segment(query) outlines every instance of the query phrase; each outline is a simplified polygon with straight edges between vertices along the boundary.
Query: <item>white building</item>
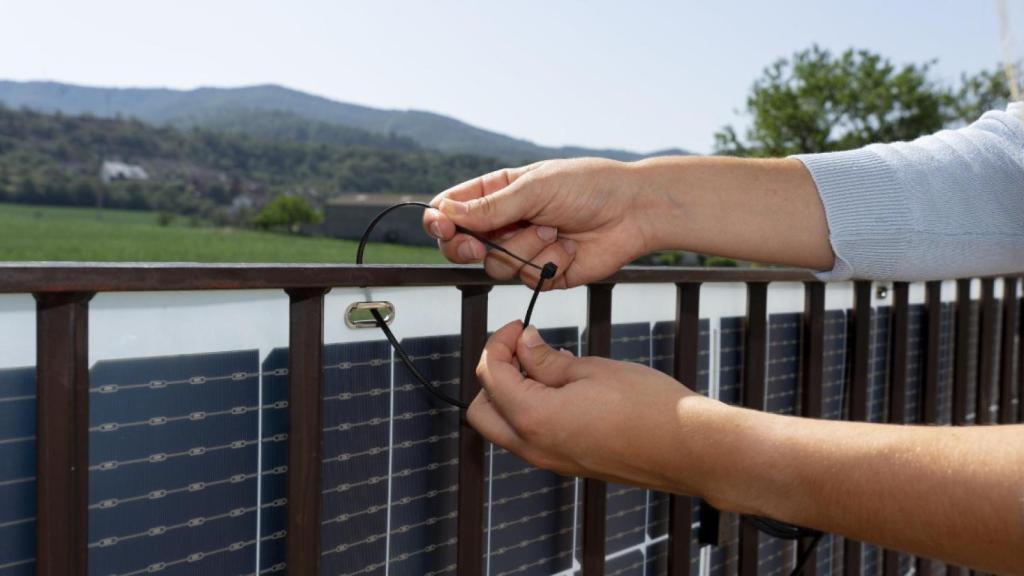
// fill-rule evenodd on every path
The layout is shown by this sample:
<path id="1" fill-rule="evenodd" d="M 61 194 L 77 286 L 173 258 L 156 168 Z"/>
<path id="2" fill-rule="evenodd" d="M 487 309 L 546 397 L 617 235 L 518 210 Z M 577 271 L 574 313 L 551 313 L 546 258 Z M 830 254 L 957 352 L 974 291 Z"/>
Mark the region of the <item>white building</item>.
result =
<path id="1" fill-rule="evenodd" d="M 148 180 L 148 174 L 142 166 L 128 164 L 116 161 L 105 160 L 102 165 L 100 172 L 101 179 L 105 184 L 115 180 Z"/>

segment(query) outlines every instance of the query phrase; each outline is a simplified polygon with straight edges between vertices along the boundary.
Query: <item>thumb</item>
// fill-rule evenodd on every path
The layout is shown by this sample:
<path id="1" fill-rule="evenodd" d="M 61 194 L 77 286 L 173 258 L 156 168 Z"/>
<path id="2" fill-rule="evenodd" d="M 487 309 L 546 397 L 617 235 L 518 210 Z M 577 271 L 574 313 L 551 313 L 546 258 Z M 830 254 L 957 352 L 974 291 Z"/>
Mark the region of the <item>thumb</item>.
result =
<path id="1" fill-rule="evenodd" d="M 533 208 L 532 196 L 524 186 L 513 184 L 496 192 L 463 202 L 446 197 L 441 200 L 438 208 L 456 224 L 477 232 L 490 232 L 521 221 L 528 220 Z"/>
<path id="2" fill-rule="evenodd" d="M 544 342 L 538 330 L 532 324 L 522 334 L 517 343 L 516 354 L 522 368 L 531 379 L 538 381 L 549 386 L 560 387 L 575 379 L 572 375 L 576 372 L 574 368 L 578 360 L 571 353 L 554 349 Z"/>

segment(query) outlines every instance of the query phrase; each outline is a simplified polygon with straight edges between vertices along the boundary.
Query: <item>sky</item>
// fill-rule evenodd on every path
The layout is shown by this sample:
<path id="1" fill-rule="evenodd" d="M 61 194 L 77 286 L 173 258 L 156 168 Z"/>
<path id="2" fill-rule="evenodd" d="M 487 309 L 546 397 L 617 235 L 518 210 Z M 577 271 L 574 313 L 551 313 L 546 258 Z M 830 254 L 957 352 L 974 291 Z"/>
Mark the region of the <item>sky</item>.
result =
<path id="1" fill-rule="evenodd" d="M 898 63 L 918 63 L 937 58 L 934 79 L 953 84 L 961 74 L 995 66 L 1002 56 L 995 0 L 729 1 L 436 0 L 292 1 L 176 0 L 57 2 L 46 0 L 0 0 L 0 79 L 51 80 L 99 86 L 187 88 L 275 83 L 338 100 L 377 107 L 434 111 L 489 129 L 548 145 L 577 145 L 649 151 L 671 147 L 709 153 L 714 132 L 726 124 L 744 125 L 742 108 L 750 86 L 767 64 L 816 43 L 835 52 L 852 46 L 878 52 Z M 1009 0 L 1013 57 L 1024 57 L 1024 0 Z"/>

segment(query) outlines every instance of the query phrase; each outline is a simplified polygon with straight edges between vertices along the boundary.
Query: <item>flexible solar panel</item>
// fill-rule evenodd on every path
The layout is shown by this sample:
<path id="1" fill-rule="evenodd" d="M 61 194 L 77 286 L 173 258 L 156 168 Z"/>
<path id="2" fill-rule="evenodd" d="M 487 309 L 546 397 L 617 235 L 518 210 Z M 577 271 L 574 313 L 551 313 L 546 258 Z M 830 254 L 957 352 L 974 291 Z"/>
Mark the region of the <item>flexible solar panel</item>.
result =
<path id="1" fill-rule="evenodd" d="M 156 572 L 168 575 L 206 573 L 230 574 L 253 572 L 257 501 L 258 453 L 258 353 L 254 350 L 233 352 L 97 362 L 91 372 L 90 406 L 89 543 L 89 572 L 125 576 Z"/>
<path id="2" fill-rule="evenodd" d="M 394 400 L 389 547 L 389 570 L 396 574 L 440 574 L 454 570 L 456 557 L 457 479 L 459 414 L 457 408 L 444 404 L 426 393 L 403 365 L 397 364 L 394 375 Z M 404 339 L 403 346 L 419 370 L 430 378 L 432 383 L 450 396 L 457 397 L 459 390 L 460 360 L 458 335 Z"/>
<path id="3" fill-rule="evenodd" d="M 36 421 L 35 367 L 26 367 L 0 370 L 0 573 L 4 576 L 27 576 L 35 573 L 35 557 L 36 445 L 35 441 Z"/>

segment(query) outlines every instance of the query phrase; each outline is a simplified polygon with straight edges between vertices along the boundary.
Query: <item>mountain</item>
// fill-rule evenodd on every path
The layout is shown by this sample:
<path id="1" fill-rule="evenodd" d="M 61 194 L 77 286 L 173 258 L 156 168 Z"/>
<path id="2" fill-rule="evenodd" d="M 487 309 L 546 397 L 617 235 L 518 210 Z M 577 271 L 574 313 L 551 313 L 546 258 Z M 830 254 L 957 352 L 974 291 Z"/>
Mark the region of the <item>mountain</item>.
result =
<path id="1" fill-rule="evenodd" d="M 257 111 L 285 113 L 291 118 L 360 130 L 389 139 L 408 140 L 421 146 L 443 152 L 492 156 L 512 165 L 547 158 L 590 155 L 623 160 L 634 160 L 649 156 L 686 153 L 675 149 L 646 154 L 614 149 L 592 149 L 580 147 L 547 147 L 473 126 L 453 118 L 430 112 L 414 110 L 386 110 L 340 102 L 276 85 L 263 85 L 234 88 L 201 88 L 186 91 L 157 88 L 112 88 L 90 87 L 52 82 L 26 82 L 0 81 L 0 102 L 10 107 L 69 114 L 90 114 L 101 117 L 127 116 L 160 125 L 167 124 L 216 128 L 216 124 L 222 117 Z"/>

